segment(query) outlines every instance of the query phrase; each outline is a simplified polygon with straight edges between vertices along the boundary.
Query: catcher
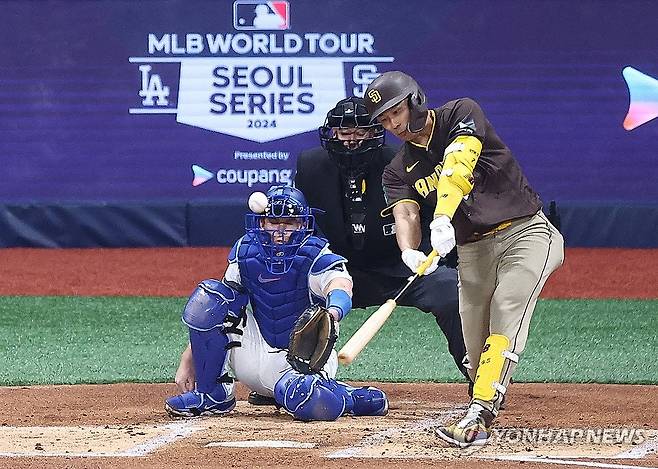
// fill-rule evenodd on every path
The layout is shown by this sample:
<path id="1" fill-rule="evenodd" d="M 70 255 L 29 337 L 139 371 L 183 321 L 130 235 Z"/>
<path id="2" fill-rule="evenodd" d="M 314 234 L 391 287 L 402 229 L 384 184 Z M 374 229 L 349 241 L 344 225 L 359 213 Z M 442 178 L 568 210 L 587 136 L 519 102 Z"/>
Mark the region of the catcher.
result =
<path id="1" fill-rule="evenodd" d="M 326 241 L 313 235 L 314 217 L 302 193 L 293 187 L 274 186 L 266 194 L 266 207 L 251 207 L 263 212 L 246 214 L 246 234 L 235 243 L 229 255 L 228 266 L 223 280 L 203 280 L 192 294 L 183 311 L 182 320 L 189 327 L 190 341 L 182 355 L 175 382 L 183 393 L 165 400 L 165 409 L 173 417 L 188 417 L 226 414 L 235 407 L 234 380 L 238 380 L 260 395 L 274 397 L 278 405 L 300 421 L 334 420 L 344 414 L 378 416 L 388 413 L 388 401 L 384 392 L 373 387 L 352 387 L 334 379 L 337 371 L 337 355 L 333 347 L 338 336 L 338 322 L 350 311 L 352 282 L 343 257 L 331 252 Z"/>

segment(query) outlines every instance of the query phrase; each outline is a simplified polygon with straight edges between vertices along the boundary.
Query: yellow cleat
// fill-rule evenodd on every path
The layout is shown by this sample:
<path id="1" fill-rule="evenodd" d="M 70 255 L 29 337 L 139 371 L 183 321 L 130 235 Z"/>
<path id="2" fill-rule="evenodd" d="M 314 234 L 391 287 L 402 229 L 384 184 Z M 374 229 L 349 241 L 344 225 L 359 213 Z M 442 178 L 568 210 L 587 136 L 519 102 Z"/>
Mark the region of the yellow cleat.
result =
<path id="1" fill-rule="evenodd" d="M 435 432 L 437 437 L 453 446 L 464 448 L 471 446 L 481 446 L 487 443 L 491 435 L 491 428 L 495 417 L 493 413 L 476 403 L 472 403 L 465 416 L 460 420 L 448 426 L 436 428 Z"/>

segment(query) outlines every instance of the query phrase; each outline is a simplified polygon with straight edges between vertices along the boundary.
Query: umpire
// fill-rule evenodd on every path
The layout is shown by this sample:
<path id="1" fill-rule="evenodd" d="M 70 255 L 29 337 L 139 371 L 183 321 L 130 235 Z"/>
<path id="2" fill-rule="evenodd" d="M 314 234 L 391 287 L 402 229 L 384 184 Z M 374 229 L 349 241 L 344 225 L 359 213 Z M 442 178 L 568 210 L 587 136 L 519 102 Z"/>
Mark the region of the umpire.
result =
<path id="1" fill-rule="evenodd" d="M 402 257 L 396 241 L 395 224 L 379 215 L 386 205 L 382 187 L 382 173 L 395 154 L 394 150 L 384 144 L 384 128 L 378 123 L 372 124 L 362 98 L 352 97 L 340 101 L 328 113 L 324 124 L 319 130 L 321 146 L 302 152 L 297 159 L 296 185 L 306 196 L 310 206 L 318 208 L 326 212 L 316 216 L 316 222 L 323 235 L 329 240 L 332 251 L 348 259 L 348 269 L 353 278 L 353 307 L 362 308 L 381 304 L 393 297 L 405 284 L 412 272 L 425 258 L 423 251 L 430 252 L 428 231 L 425 246 L 407 250 Z M 451 267 L 435 264 L 428 269 L 430 273 L 416 280 L 397 304 L 411 306 L 432 314 L 447 340 L 449 351 L 461 373 L 468 379 L 468 373 L 464 366 L 465 348 L 458 308 L 457 273 L 453 263 Z M 430 209 L 426 214 L 431 222 L 432 213 Z"/>

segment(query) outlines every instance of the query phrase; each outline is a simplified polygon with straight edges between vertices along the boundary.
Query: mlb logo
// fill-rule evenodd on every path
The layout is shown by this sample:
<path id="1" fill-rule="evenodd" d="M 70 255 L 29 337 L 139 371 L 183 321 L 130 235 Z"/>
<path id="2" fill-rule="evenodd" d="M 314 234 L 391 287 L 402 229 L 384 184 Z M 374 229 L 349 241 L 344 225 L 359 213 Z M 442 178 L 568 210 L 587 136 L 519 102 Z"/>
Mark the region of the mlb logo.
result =
<path id="1" fill-rule="evenodd" d="M 233 5 L 233 20 L 234 28 L 238 30 L 284 30 L 289 29 L 290 21 L 288 1 L 280 0 L 271 1 L 257 0 L 236 0 Z"/>

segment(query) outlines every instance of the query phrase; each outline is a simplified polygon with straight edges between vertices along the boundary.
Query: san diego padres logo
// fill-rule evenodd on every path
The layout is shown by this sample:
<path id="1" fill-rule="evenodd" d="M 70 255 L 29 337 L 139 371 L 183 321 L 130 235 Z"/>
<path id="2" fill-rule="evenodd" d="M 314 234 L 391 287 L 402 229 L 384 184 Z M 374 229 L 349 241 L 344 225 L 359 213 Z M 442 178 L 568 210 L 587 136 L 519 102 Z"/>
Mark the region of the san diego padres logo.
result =
<path id="1" fill-rule="evenodd" d="M 374 89 L 373 89 L 368 92 L 368 96 L 372 102 L 376 104 L 377 103 L 381 101 L 381 96 L 378 90 Z"/>

